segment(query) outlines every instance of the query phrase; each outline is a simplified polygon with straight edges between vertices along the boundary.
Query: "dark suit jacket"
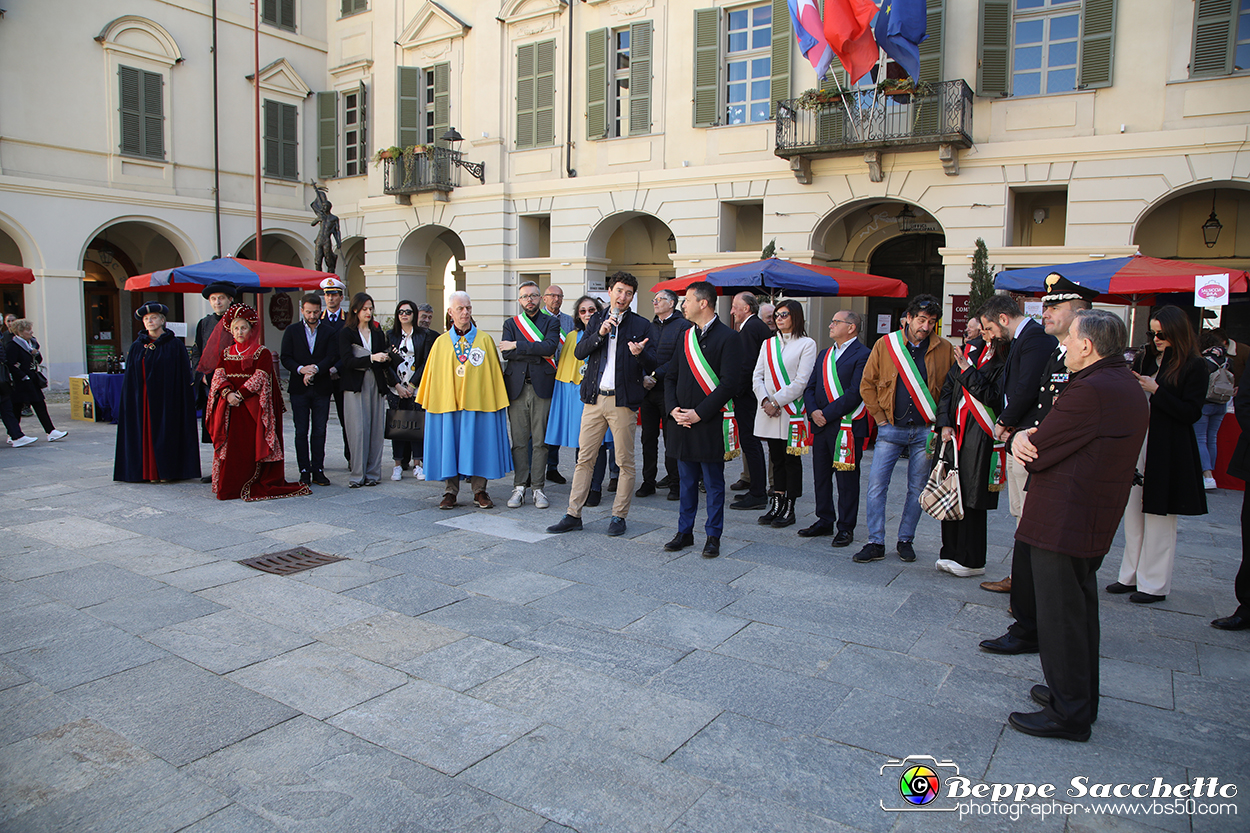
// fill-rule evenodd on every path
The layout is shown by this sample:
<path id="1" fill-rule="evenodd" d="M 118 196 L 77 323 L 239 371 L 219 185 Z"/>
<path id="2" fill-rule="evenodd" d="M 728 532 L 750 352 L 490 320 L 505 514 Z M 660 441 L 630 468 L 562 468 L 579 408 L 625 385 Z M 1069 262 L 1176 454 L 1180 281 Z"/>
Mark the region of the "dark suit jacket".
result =
<path id="1" fill-rule="evenodd" d="M 830 401 L 826 393 L 824 383 L 824 369 L 829 351 L 835 348 L 831 346 L 819 353 L 804 395 L 804 403 L 809 416 L 817 410 L 822 411 L 827 421 L 826 426 L 818 426 L 811 421 L 812 434 L 818 435 L 828 430 L 835 430 L 841 419 L 855 410 L 862 402 L 860 387 L 864 370 L 870 351 L 861 341 L 855 339 L 836 362 L 836 371 L 844 393 L 841 398 Z M 863 439 L 868 433 L 868 416 L 865 412 L 864 418 L 855 420 L 852 426 L 852 436 Z"/>
<path id="2" fill-rule="evenodd" d="M 328 397 L 334 390 L 329 370 L 338 362 L 338 340 L 335 333 L 323 322 L 319 323 L 315 332 L 314 349 L 310 352 L 308 347 L 304 320 L 299 320 L 285 328 L 280 349 L 280 362 L 290 375 L 288 391 L 292 396 L 310 394 Z M 318 372 L 313 378 L 312 385 L 305 385 L 298 368 L 309 364 L 318 366 Z"/>
<path id="3" fill-rule="evenodd" d="M 1058 343 L 1054 337 L 1046 334 L 1042 326 L 1029 318 L 1018 336 L 1012 340 L 1005 371 L 1002 377 L 1002 392 L 1008 404 L 997 403 L 999 411 L 998 423 L 1008 427 L 1019 427 L 1025 418 L 1033 412 L 1037 405 L 1039 392 L 1038 381 L 1043 371 Z"/>
<path id="4" fill-rule="evenodd" d="M 14 402 L 26 404 L 42 401 L 44 397 L 42 391 L 35 378 L 38 365 L 32 354 L 15 339 L 10 339 L 6 344 L 4 356 L 11 380 Z"/>
<path id="5" fill-rule="evenodd" d="M 1237 393 L 1234 399 L 1235 417 L 1242 431 L 1227 467 L 1228 475 L 1244 480 L 1250 480 L 1250 370 L 1240 376 Z"/>
<path id="6" fill-rule="evenodd" d="M 337 364 L 339 368 L 341 391 L 361 392 L 365 373 L 370 371 L 374 373 L 379 393 L 385 395 L 389 387 L 398 382 L 393 367 L 396 362 L 393 356 L 389 363 L 374 363 L 368 355 L 357 357 L 352 345 L 363 346 L 358 328 L 345 326 L 337 332 L 338 357 Z M 371 344 L 370 353 L 390 353 L 386 337 L 380 327 L 374 324 L 371 328 Z"/>
<path id="7" fill-rule="evenodd" d="M 337 320 L 332 320 L 328 318 L 328 311 L 323 309 L 322 317 L 322 321 L 319 327 L 324 326 L 333 334 L 335 334 L 337 343 L 337 335 L 344 327 L 346 323 L 347 310 L 346 307 L 340 307 L 339 312 L 339 316 Z M 342 390 L 341 386 L 336 379 L 334 385 L 335 390 Z M 337 364 L 333 369 L 337 372 L 338 369 Z"/>
<path id="8" fill-rule="evenodd" d="M 560 323 L 558 319 L 540 311 L 530 318 L 544 338 L 539 342 L 530 342 L 521 331 L 513 316 L 504 321 L 501 340 L 517 342 L 516 348 L 501 353 L 506 362 L 504 370 L 504 380 L 509 400 L 515 400 L 521 396 L 527 374 L 530 378 L 536 394 L 542 399 L 550 399 L 553 393 L 556 368 L 546 359 L 554 357 L 560 348 Z M 522 309 L 520 315 L 527 315 Z"/>
<path id="9" fill-rule="evenodd" d="M 650 321 L 628 310 L 617 326 L 616 338 L 599 335 L 602 323 L 610 312 L 609 307 L 592 317 L 587 324 L 585 332 L 574 348 L 575 357 L 586 361 L 586 369 L 580 389 L 582 401 L 586 404 L 594 404 L 597 400 L 607 355 L 606 345 L 616 343 L 615 384 L 617 406 L 635 409 L 639 408 L 646 393 L 642 380 L 644 372 L 655 368 L 656 344 L 651 341 L 636 358 L 629 349 L 627 344 L 649 339 Z"/>
<path id="10" fill-rule="evenodd" d="M 750 378 L 754 366 L 746 364 L 742 335 L 716 319 L 699 339 L 700 347 L 705 358 L 717 375 L 719 383 L 710 394 L 705 394 L 694 375 L 683 348 L 675 352 L 665 381 L 665 409 L 666 417 L 675 408 L 694 409 L 701 420 L 690 428 L 673 424 L 666 437 L 666 443 L 671 443 L 671 454 L 680 461 L 705 463 L 723 463 L 725 458 L 722 408 L 743 386 L 742 377 Z M 735 411 L 743 407 L 735 404 Z"/>
<path id="11" fill-rule="evenodd" d="M 746 398 L 749 397 L 754 402 L 754 395 L 752 391 L 752 377 L 754 368 L 757 362 L 762 345 L 769 339 L 773 337 L 773 333 L 766 323 L 759 318 L 757 314 L 753 314 L 743 325 L 739 333 L 743 348 L 743 355 L 742 359 L 747 369 L 743 375 L 741 394 Z"/>
<path id="12" fill-rule="evenodd" d="M 198 365 L 204 349 L 214 328 L 220 325 L 222 316 L 215 313 L 211 313 L 201 318 L 197 324 L 194 342 L 190 360 L 190 365 L 192 369 L 193 381 L 197 386 L 205 379 L 204 375 L 195 370 Z"/>

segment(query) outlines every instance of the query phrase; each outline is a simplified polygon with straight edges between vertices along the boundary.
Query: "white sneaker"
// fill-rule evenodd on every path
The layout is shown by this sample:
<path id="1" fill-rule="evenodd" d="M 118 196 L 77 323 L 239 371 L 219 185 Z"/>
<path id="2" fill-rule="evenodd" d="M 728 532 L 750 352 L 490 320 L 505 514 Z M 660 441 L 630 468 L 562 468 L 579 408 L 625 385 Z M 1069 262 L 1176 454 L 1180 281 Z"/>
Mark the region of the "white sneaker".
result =
<path id="1" fill-rule="evenodd" d="M 1203 480 L 1205 490 L 1213 490 L 1217 489 L 1217 483 L 1213 477 L 1204 477 Z"/>
<path id="2" fill-rule="evenodd" d="M 542 490 L 538 489 L 533 489 L 533 498 L 534 506 L 539 509 L 544 509 L 549 507 L 549 501 Z"/>
<path id="3" fill-rule="evenodd" d="M 946 565 L 945 570 L 953 575 L 960 577 L 971 577 L 983 575 L 985 572 L 985 568 L 969 568 L 949 559 Z"/>
<path id="4" fill-rule="evenodd" d="M 54 442 L 63 438 L 68 435 L 68 431 L 58 429 L 54 429 L 47 437 L 47 442 Z"/>
<path id="5" fill-rule="evenodd" d="M 515 487 L 513 490 L 511 495 L 506 504 L 508 508 L 513 508 L 513 509 L 521 507 L 524 501 L 525 487 Z"/>
<path id="6" fill-rule="evenodd" d="M 955 562 L 945 559 L 939 559 L 935 561 L 935 569 L 944 572 L 951 572 L 950 565 Z"/>
<path id="7" fill-rule="evenodd" d="M 11 442 L 14 448 L 19 448 L 28 445 L 37 441 L 36 437 L 29 435 L 27 435 Z"/>
<path id="8" fill-rule="evenodd" d="M 394 466 L 391 477 L 391 481 L 401 481 L 403 473 L 403 468 L 400 466 Z"/>
<path id="9" fill-rule="evenodd" d="M 413 475 L 416 480 L 421 481 L 425 481 L 425 476 L 422 464 L 414 464 Z"/>

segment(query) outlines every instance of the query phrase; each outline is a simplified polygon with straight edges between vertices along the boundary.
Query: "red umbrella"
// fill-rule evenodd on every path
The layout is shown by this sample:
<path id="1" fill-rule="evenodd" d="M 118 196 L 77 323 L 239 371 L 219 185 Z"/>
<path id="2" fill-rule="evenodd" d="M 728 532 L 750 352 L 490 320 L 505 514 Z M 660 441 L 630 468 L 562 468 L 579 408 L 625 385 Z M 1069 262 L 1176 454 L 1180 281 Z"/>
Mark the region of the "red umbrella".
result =
<path id="1" fill-rule="evenodd" d="M 34 282 L 34 275 L 31 269 L 4 263 L 0 263 L 0 283 L 7 284 L 28 284 Z"/>
<path id="2" fill-rule="evenodd" d="M 220 281 L 232 283 L 245 291 L 263 291 L 270 288 L 317 290 L 324 278 L 335 278 L 335 274 L 272 263 L 226 257 L 136 276 L 126 280 L 125 289 L 131 291 L 184 292 L 200 292 L 205 286 Z"/>
<path id="3" fill-rule="evenodd" d="M 724 289 L 739 290 L 761 289 L 770 294 L 784 293 L 793 296 L 867 296 L 904 298 L 907 294 L 907 284 L 900 280 L 858 273 L 833 267 L 805 264 L 774 258 L 764 260 L 720 266 L 661 282 L 654 287 L 656 291 L 666 289 L 682 294 L 692 282 L 705 280 L 716 286 L 722 295 Z"/>
<path id="4" fill-rule="evenodd" d="M 1198 277 L 1220 274 L 1229 274 L 1229 293 L 1245 293 L 1248 289 L 1248 272 L 1234 267 L 1203 265 L 1183 261 L 1155 258 L 1137 254 L 1128 257 L 1080 261 L 1066 264 L 1001 271 L 995 277 L 995 288 L 1017 292 L 1045 292 L 1045 277 L 1053 271 L 1084 287 L 1096 290 L 1101 294 L 1099 300 L 1111 303 L 1153 304 L 1155 294 L 1193 292 Z"/>

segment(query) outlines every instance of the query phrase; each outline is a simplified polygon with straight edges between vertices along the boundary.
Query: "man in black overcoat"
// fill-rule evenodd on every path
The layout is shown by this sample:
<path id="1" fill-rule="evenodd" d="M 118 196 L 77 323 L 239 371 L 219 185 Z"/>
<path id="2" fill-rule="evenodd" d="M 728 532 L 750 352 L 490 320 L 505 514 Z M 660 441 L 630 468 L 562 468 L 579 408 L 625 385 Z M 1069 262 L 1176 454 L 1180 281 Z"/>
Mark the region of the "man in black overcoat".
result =
<path id="1" fill-rule="evenodd" d="M 741 445 L 749 480 L 748 491 L 733 502 L 730 508 L 747 510 L 761 508 L 767 505 L 766 492 L 768 481 L 762 440 L 754 435 L 754 423 L 758 404 L 752 389 L 752 375 L 763 344 L 773 336 L 773 332 L 759 316 L 760 304 L 752 292 L 742 292 L 735 297 L 731 307 L 731 315 L 736 323 L 743 348 L 741 388 L 735 394 L 735 414 L 739 424 Z"/>
<path id="2" fill-rule="evenodd" d="M 670 501 L 679 497 L 679 478 L 676 461 L 672 455 L 668 435 L 671 425 L 665 405 L 665 380 L 670 368 L 672 359 L 690 323 L 676 307 L 677 295 L 670 290 L 659 290 L 654 294 L 653 307 L 656 314 L 651 323 L 650 340 L 656 349 L 657 365 L 643 381 L 646 392 L 640 409 L 641 425 L 641 442 L 643 458 L 642 484 L 634 496 L 645 497 L 655 493 L 658 488 L 668 488 Z M 662 434 L 665 438 L 665 478 L 657 482 L 659 451 L 659 441 Z"/>
<path id="3" fill-rule="evenodd" d="M 209 445 L 212 441 L 207 428 L 207 390 L 212 381 L 195 369 L 198 365 L 209 338 L 215 327 L 219 326 L 222 316 L 228 307 L 238 298 L 239 292 L 234 284 L 219 281 L 206 286 L 202 291 L 202 296 L 208 300 L 212 311 L 197 323 L 193 348 L 190 360 L 195 390 L 194 395 L 195 408 L 203 414 L 200 441 Z M 211 474 L 202 478 L 202 482 L 208 483 L 212 480 Z"/>
<path id="4" fill-rule="evenodd" d="M 289 393 L 295 432 L 295 444 L 301 482 L 305 484 L 331 485 L 324 473 L 324 455 L 330 400 L 334 389 L 329 370 L 337 364 L 338 350 L 336 334 L 322 321 L 321 297 L 311 292 L 301 299 L 301 321 L 285 328 L 281 344 L 280 361 L 289 374 Z"/>
<path id="5" fill-rule="evenodd" d="M 1250 533 L 1250 488 L 1243 492 L 1241 518 L 1242 560 L 1234 582 L 1235 597 L 1239 606 L 1232 615 L 1215 619 L 1210 623 L 1213 627 L 1224 630 L 1241 630 L 1250 629 Z M 1227 469 L 1229 475 L 1250 482 L 1250 366 L 1239 379 L 1239 386 L 1234 400 L 1235 414 L 1241 433 Z"/>
<path id="6" fill-rule="evenodd" d="M 705 485 L 707 498 L 706 542 L 702 555 L 709 558 L 717 557 L 724 526 L 724 465 L 726 457 L 737 455 L 726 448 L 724 408 L 741 390 L 746 363 L 741 335 L 719 321 L 715 313 L 716 289 L 709 283 L 701 281 L 690 284 L 686 291 L 684 312 L 691 325 L 673 357 L 665 386 L 666 406 L 675 423 L 670 433 L 673 455 L 677 458 L 680 478 L 680 509 L 677 535 L 664 546 L 667 551 L 678 551 L 693 544 L 693 527 L 698 506 L 700 477 Z M 754 407 L 753 401 L 745 404 L 734 403 L 735 414 Z M 692 335 L 697 341 L 698 351 L 690 344 Z M 700 365 L 699 356 L 706 362 Z"/>
<path id="7" fill-rule="evenodd" d="M 860 385 L 870 350 L 859 339 L 863 318 L 852 310 L 839 310 L 833 317 L 828 331 L 835 344 L 818 354 L 804 397 L 813 436 L 812 457 L 817 520 L 810 526 L 798 532 L 801 537 L 815 537 L 835 533 L 832 547 L 847 547 L 853 542 L 859 508 L 862 449 L 868 434 L 868 412 L 862 405 Z M 853 441 L 854 461 L 850 469 L 834 466 L 842 432 L 841 421 L 848 416 L 852 418 L 851 436 Z M 842 395 L 838 397 L 826 381 L 826 368 L 831 351 Z M 836 477 L 838 495 L 836 511 L 833 496 L 833 482 Z"/>

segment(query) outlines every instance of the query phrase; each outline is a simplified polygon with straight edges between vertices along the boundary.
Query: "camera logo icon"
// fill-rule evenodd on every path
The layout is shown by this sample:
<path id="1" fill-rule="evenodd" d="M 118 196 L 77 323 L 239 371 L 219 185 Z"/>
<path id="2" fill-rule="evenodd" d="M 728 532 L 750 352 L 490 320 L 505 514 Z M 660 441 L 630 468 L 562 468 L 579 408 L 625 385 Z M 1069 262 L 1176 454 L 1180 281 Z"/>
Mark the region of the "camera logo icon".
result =
<path id="1" fill-rule="evenodd" d="M 958 764 L 948 760 L 940 761 L 929 755 L 910 755 L 900 760 L 892 759 L 881 767 L 880 774 L 894 778 L 899 798 L 890 802 L 900 806 L 887 806 L 885 799 L 880 802 L 881 809 L 890 812 L 929 811 L 952 811 L 957 808 L 931 806 L 940 795 L 943 779 L 960 774 Z"/>

